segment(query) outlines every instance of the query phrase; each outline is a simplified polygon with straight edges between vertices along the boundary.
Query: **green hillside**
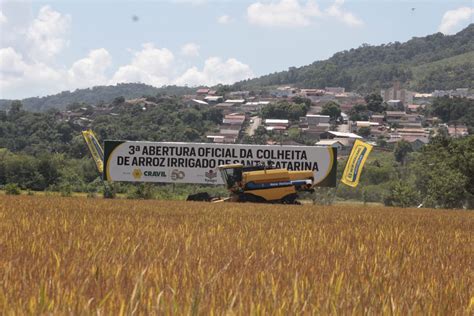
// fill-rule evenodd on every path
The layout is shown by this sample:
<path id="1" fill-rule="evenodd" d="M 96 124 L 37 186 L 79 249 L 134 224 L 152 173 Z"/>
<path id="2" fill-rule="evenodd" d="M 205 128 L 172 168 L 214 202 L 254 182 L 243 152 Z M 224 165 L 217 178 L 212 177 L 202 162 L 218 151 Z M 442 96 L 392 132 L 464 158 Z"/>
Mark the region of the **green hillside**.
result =
<path id="1" fill-rule="evenodd" d="M 286 71 L 278 72 L 253 79 L 240 82 L 233 85 L 233 89 L 253 89 L 266 86 L 285 84 L 290 84 L 307 88 L 312 87 L 323 88 L 327 86 L 342 86 L 349 90 L 368 92 L 389 86 L 396 80 L 405 83 L 415 90 L 427 92 L 437 89 L 444 89 L 460 87 L 471 87 L 474 80 L 474 71 L 472 65 L 472 54 L 474 50 L 474 24 L 472 24 L 455 35 L 445 35 L 438 33 L 424 37 L 414 38 L 404 43 L 397 42 L 374 46 L 364 44 L 358 48 L 336 53 L 330 59 L 315 62 L 309 65 L 300 67 L 291 67 Z"/>
<path id="2" fill-rule="evenodd" d="M 412 74 L 412 79 L 409 86 L 414 89 L 418 88 L 421 90 L 426 90 L 431 91 L 437 89 L 453 89 L 461 87 L 472 87 L 474 67 L 474 50 L 466 53 L 443 59 L 430 63 L 422 64 L 411 68 Z"/>
<path id="3" fill-rule="evenodd" d="M 22 100 L 23 105 L 26 110 L 37 111 L 43 111 L 51 108 L 64 109 L 69 105 L 75 103 L 85 103 L 90 105 L 94 105 L 102 103 L 111 103 L 115 97 L 122 96 L 128 99 L 136 98 L 144 96 L 155 96 L 159 94 L 178 95 L 192 93 L 196 90 L 188 87 L 169 86 L 158 88 L 146 84 L 136 83 L 124 83 L 113 86 L 98 86 L 86 89 L 78 89 L 72 92 L 68 91 L 64 91 L 58 94 L 42 97 L 27 98 Z M 0 109 L 8 107 L 12 100 L 0 100 Z"/>

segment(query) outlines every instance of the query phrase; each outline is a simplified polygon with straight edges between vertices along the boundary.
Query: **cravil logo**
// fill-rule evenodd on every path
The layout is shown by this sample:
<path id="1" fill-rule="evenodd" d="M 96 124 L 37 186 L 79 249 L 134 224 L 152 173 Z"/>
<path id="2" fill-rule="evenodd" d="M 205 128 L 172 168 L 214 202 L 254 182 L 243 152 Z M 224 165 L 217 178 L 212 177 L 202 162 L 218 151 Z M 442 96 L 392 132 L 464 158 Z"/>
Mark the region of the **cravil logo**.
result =
<path id="1" fill-rule="evenodd" d="M 144 176 L 147 177 L 166 177 L 166 175 L 165 171 L 144 171 Z"/>
<path id="2" fill-rule="evenodd" d="M 205 181 L 211 183 L 213 183 L 217 182 L 217 172 L 211 169 L 207 172 L 205 172 Z"/>
<path id="3" fill-rule="evenodd" d="M 137 180 L 141 179 L 142 175 L 143 175 L 141 170 L 139 169 L 134 169 L 132 172 L 132 174 L 133 178 Z"/>
<path id="4" fill-rule="evenodd" d="M 175 181 L 184 179 L 185 175 L 185 173 L 184 172 L 177 169 L 174 169 L 171 174 L 171 178 L 174 182 Z"/>

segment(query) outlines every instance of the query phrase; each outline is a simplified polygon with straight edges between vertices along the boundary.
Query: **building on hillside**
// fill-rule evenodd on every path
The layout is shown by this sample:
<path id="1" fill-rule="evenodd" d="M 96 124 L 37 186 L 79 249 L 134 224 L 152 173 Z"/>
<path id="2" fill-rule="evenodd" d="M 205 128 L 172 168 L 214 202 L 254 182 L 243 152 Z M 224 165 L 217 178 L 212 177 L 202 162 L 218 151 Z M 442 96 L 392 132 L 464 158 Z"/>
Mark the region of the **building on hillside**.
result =
<path id="1" fill-rule="evenodd" d="M 423 104 L 408 104 L 406 107 L 407 112 L 410 113 L 416 113 L 425 108 L 425 105 Z"/>
<path id="2" fill-rule="evenodd" d="M 329 131 L 330 129 L 330 124 L 328 123 L 320 123 L 317 125 L 312 125 L 305 127 L 301 128 L 301 130 L 305 135 L 308 138 L 314 140 L 320 139 L 321 134 L 322 134 Z"/>
<path id="3" fill-rule="evenodd" d="M 383 89 L 380 93 L 383 99 L 383 101 L 387 102 L 389 100 L 399 100 L 404 104 L 406 104 L 413 103 L 413 99 L 414 93 L 405 89 L 401 89 L 400 82 L 395 82 L 393 86 L 394 87 L 392 87 L 388 89 Z"/>
<path id="4" fill-rule="evenodd" d="M 384 121 L 385 116 L 383 115 L 382 115 L 375 114 L 370 117 L 370 121 L 372 122 L 379 123 L 377 124 L 381 125 L 385 122 Z"/>
<path id="5" fill-rule="evenodd" d="M 222 124 L 219 128 L 219 134 L 222 135 L 236 137 L 236 139 L 239 135 L 241 131 L 241 127 L 240 125 L 232 124 Z"/>
<path id="6" fill-rule="evenodd" d="M 386 111 L 385 114 L 385 119 L 388 124 L 397 124 L 401 122 L 402 121 L 406 121 L 406 113 L 402 111 Z"/>
<path id="7" fill-rule="evenodd" d="M 296 93 L 299 93 L 299 90 L 290 86 L 286 86 L 282 87 L 278 87 L 277 89 L 271 91 L 270 94 L 272 96 L 278 98 L 289 98 L 294 96 L 298 94 Z"/>
<path id="8" fill-rule="evenodd" d="M 318 97 L 319 96 L 323 96 L 324 94 L 324 90 L 316 89 L 301 89 L 300 91 L 300 95 L 304 97 L 309 97 L 314 96 Z"/>
<path id="9" fill-rule="evenodd" d="M 338 140 L 336 139 L 324 139 L 315 143 L 316 146 L 321 146 L 337 148 L 339 153 L 339 151 L 345 146 Z"/>
<path id="10" fill-rule="evenodd" d="M 411 135 L 405 134 L 405 135 L 394 133 L 392 133 L 387 141 L 388 144 L 394 144 L 399 142 L 403 140 L 411 144 L 413 149 L 416 150 L 420 149 L 423 146 L 428 143 L 429 143 L 429 138 L 425 136 L 419 135 Z"/>
<path id="11" fill-rule="evenodd" d="M 417 136 L 429 138 L 429 131 L 423 128 L 399 128 L 398 130 L 397 128 L 395 133 L 396 133 L 402 136 Z"/>
<path id="12" fill-rule="evenodd" d="M 206 102 L 202 100 L 196 99 L 191 99 L 186 102 L 186 106 L 188 107 L 197 106 L 207 106 L 210 105 Z"/>
<path id="13" fill-rule="evenodd" d="M 209 95 L 205 97 L 204 100 L 210 104 L 216 104 L 222 102 L 223 102 L 223 96 L 219 96 Z"/>
<path id="14" fill-rule="evenodd" d="M 224 101 L 224 103 L 229 104 L 235 105 L 236 106 L 243 105 L 245 103 L 245 99 L 228 99 Z"/>
<path id="15" fill-rule="evenodd" d="M 468 97 L 469 95 L 469 89 L 467 88 L 459 88 L 455 90 L 435 90 L 432 94 L 433 97 Z"/>
<path id="16" fill-rule="evenodd" d="M 464 137 L 469 135 L 467 126 L 463 125 L 452 125 L 448 126 L 448 132 L 451 137 Z"/>
<path id="17" fill-rule="evenodd" d="M 299 119 L 302 121 L 306 122 L 308 126 L 316 126 L 320 124 L 321 123 L 329 123 L 330 121 L 330 116 L 326 115 L 314 114 L 306 114 L 306 116 Z"/>
<path id="18" fill-rule="evenodd" d="M 234 92 L 229 92 L 228 95 L 234 98 L 245 98 L 249 97 L 250 91 L 232 91 Z"/>
<path id="19" fill-rule="evenodd" d="M 357 139 L 362 139 L 362 137 L 354 133 L 344 132 L 332 131 L 328 131 L 326 132 L 321 134 L 321 139 L 333 139 L 337 138 L 338 139 L 347 139 L 352 141 L 352 142 L 356 140 Z"/>
<path id="20" fill-rule="evenodd" d="M 270 101 L 254 101 L 252 102 L 247 102 L 244 104 L 240 106 L 240 109 L 247 113 L 256 112 L 260 111 L 264 106 L 270 104 Z"/>
<path id="21" fill-rule="evenodd" d="M 349 115 L 345 114 L 347 113 L 341 112 L 342 123 L 343 122 L 345 124 L 347 124 L 349 120 Z"/>
<path id="22" fill-rule="evenodd" d="M 235 143 L 237 140 L 239 138 L 233 135 L 224 135 L 217 133 L 210 133 L 206 135 L 206 138 L 210 141 L 216 143 Z"/>
<path id="23" fill-rule="evenodd" d="M 401 100 L 397 99 L 392 99 L 387 101 L 386 100 L 387 105 L 393 108 L 393 109 L 397 109 L 401 110 L 404 109 L 403 102 Z"/>
<path id="24" fill-rule="evenodd" d="M 341 87 L 325 87 L 325 89 L 324 89 L 326 93 L 339 94 L 341 94 L 345 93 L 345 88 Z"/>
<path id="25" fill-rule="evenodd" d="M 245 114 L 239 113 L 232 113 L 224 116 L 223 121 L 224 124 L 236 125 L 240 125 L 241 126 L 244 122 L 246 118 Z"/>
<path id="26" fill-rule="evenodd" d="M 417 114 L 406 114 L 406 115 L 403 120 L 398 123 L 403 127 L 408 127 L 412 128 L 416 127 L 421 128 L 424 121 L 425 121 L 425 117 L 423 115 Z"/>
<path id="27" fill-rule="evenodd" d="M 355 121 L 354 123 L 355 127 L 359 128 L 362 127 L 378 127 L 380 124 L 378 122 L 364 121 Z"/>
<path id="28" fill-rule="evenodd" d="M 210 90 L 211 89 L 205 88 L 201 88 L 196 91 L 196 95 L 200 96 L 204 96 L 208 94 Z"/>
<path id="29" fill-rule="evenodd" d="M 347 140 L 341 139 L 323 139 L 315 143 L 316 146 L 332 147 L 337 149 L 337 153 L 338 157 L 345 156 L 347 156 L 350 152 L 352 144 L 346 139 Z"/>
<path id="30" fill-rule="evenodd" d="M 289 126 L 289 120 L 285 119 L 265 119 L 264 123 L 267 130 L 286 130 Z"/>
<path id="31" fill-rule="evenodd" d="M 415 93 L 414 95 L 412 104 L 417 104 L 425 106 L 432 104 L 433 98 L 431 93 Z"/>

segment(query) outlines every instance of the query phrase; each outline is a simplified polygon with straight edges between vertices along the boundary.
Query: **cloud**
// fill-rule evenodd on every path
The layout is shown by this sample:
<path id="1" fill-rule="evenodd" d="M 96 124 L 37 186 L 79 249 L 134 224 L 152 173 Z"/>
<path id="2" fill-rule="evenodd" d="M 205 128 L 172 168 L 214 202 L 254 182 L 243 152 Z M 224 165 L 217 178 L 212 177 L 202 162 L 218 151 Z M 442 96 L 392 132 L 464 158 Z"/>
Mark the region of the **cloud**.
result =
<path id="1" fill-rule="evenodd" d="M 112 62 L 111 56 L 107 50 L 103 48 L 96 49 L 89 52 L 88 56 L 73 63 L 67 74 L 70 86 L 76 88 L 82 88 L 106 84 L 108 80 L 105 73 L 107 69 L 111 66 Z"/>
<path id="2" fill-rule="evenodd" d="M 230 58 L 225 61 L 217 57 L 211 57 L 206 60 L 203 68 L 201 71 L 196 67 L 192 67 L 187 70 L 179 77 L 175 80 L 175 84 L 193 86 L 204 85 L 229 84 L 241 80 L 253 77 L 254 75 L 250 67 L 247 65 L 233 58 Z"/>
<path id="3" fill-rule="evenodd" d="M 461 28 L 463 23 L 466 22 L 472 21 L 474 14 L 474 8 L 468 7 L 459 7 L 461 8 L 446 11 L 442 18 L 441 23 L 439 27 L 439 31 L 445 34 L 452 34 Z"/>
<path id="4" fill-rule="evenodd" d="M 228 24 L 232 22 L 233 21 L 232 17 L 231 17 L 228 15 L 222 15 L 217 18 L 217 22 L 220 24 Z"/>
<path id="5" fill-rule="evenodd" d="M 134 53 L 134 56 L 131 63 L 121 67 L 117 70 L 112 79 L 112 83 L 129 82 L 141 82 L 150 84 L 156 86 L 161 86 L 169 83 L 169 76 L 172 70 L 172 66 L 175 58 L 172 52 L 165 48 L 162 49 L 153 47 L 155 46 L 151 43 L 146 43 L 142 45 L 142 50 Z"/>
<path id="6" fill-rule="evenodd" d="M 315 18 L 334 18 L 350 26 L 359 26 L 363 25 L 363 21 L 350 12 L 342 8 L 345 0 L 335 0 L 332 5 L 323 11 L 320 10 L 318 6 L 313 0 L 309 0 L 301 4 L 299 0 L 281 0 L 278 2 L 273 2 L 267 3 L 257 2 L 250 5 L 247 9 L 247 18 L 250 24 L 266 27 L 305 27 L 310 25 L 314 22 Z"/>
<path id="7" fill-rule="evenodd" d="M 350 26 L 361 26 L 363 25 L 363 21 L 358 18 L 353 14 L 351 12 L 345 11 L 342 7 L 343 3 L 344 5 L 344 0 L 336 0 L 329 8 L 325 10 L 326 15 L 333 17 Z"/>
<path id="8" fill-rule="evenodd" d="M 281 0 L 280 2 L 264 4 L 265 3 L 258 2 L 251 4 L 247 9 L 247 18 L 249 23 L 260 26 L 269 27 L 299 27 L 311 25 L 311 18 L 316 17 L 321 15 L 321 12 L 315 2 L 311 1 L 307 1 L 305 5 L 301 5 L 298 0 Z"/>
<path id="9" fill-rule="evenodd" d="M 5 24 L 9 21 L 8 20 L 6 16 L 5 16 L 1 10 L 0 11 L 0 25 Z"/>
<path id="10" fill-rule="evenodd" d="M 65 37 L 71 22 L 71 17 L 68 15 L 64 15 L 52 9 L 48 6 L 43 6 L 40 10 L 37 17 L 30 26 L 27 31 L 26 37 L 31 47 L 30 56 L 34 59 L 40 60 L 49 59 L 58 54 L 68 44 L 68 40 Z"/>
<path id="11" fill-rule="evenodd" d="M 225 60 L 216 57 L 208 58 L 205 62 L 203 68 L 184 66 L 188 63 L 185 58 L 198 56 L 200 48 L 196 43 L 186 43 L 179 52 L 182 59 L 177 58 L 172 51 L 166 48 L 157 47 L 151 43 L 144 43 L 139 50 L 131 51 L 131 58 L 129 63 L 120 65 L 112 70 L 112 55 L 104 48 L 91 49 L 88 54 L 67 65 L 58 62 L 68 42 L 67 31 L 72 21 L 70 16 L 58 12 L 47 6 L 43 6 L 36 15 L 31 14 L 29 19 L 17 19 L 13 11 L 5 11 L 6 7 L 2 7 L 0 20 L 4 12 L 9 17 L 6 26 L 2 27 L 2 31 L 7 30 L 10 37 L 6 40 L 2 33 L 0 44 L 0 98 L 22 98 L 32 96 L 39 96 L 98 85 L 114 84 L 124 82 L 140 82 L 156 86 L 178 83 L 192 85 L 230 83 L 254 76 L 249 66 L 233 58 Z"/>
<path id="12" fill-rule="evenodd" d="M 249 66 L 233 58 L 230 58 L 224 61 L 220 58 L 216 57 L 207 58 L 201 71 L 195 66 L 189 68 L 180 75 L 175 69 L 180 61 L 176 59 L 172 52 L 166 48 L 156 48 L 151 42 L 143 45 L 142 50 L 134 53 L 134 56 L 130 64 L 120 67 L 113 76 L 111 84 L 126 82 L 139 82 L 157 86 L 172 84 L 193 86 L 204 85 L 214 85 L 220 83 L 226 84 L 252 77 L 253 73 Z"/>
<path id="13" fill-rule="evenodd" d="M 200 46 L 194 43 L 187 43 L 181 47 L 181 55 L 188 57 L 195 57 L 199 56 L 199 54 Z"/>
<path id="14" fill-rule="evenodd" d="M 25 89 L 28 89 L 29 96 L 40 95 L 44 94 L 44 91 L 51 91 L 50 89 L 57 91 L 66 88 L 65 83 L 63 80 L 63 75 L 60 70 L 56 70 L 41 62 L 29 62 L 25 60 L 23 55 L 19 53 L 12 47 L 0 48 L 0 91 L 4 92 L 8 92 L 8 97 L 13 98 L 17 98 L 24 97 Z"/>

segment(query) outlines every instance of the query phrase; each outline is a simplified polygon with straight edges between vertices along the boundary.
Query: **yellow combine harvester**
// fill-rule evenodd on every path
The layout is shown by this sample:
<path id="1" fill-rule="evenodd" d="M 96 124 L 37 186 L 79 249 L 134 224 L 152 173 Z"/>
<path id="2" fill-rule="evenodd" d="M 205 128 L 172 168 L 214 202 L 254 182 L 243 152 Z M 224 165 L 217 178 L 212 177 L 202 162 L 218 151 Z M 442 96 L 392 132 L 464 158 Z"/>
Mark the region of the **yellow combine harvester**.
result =
<path id="1" fill-rule="evenodd" d="M 300 204 L 296 200 L 299 192 L 305 191 L 310 193 L 314 191 L 313 186 L 314 176 L 312 171 L 289 171 L 286 169 L 274 169 L 263 166 L 255 166 L 247 167 L 240 164 L 220 165 L 219 169 L 226 185 L 231 194 L 229 198 L 224 200 L 213 199 L 206 193 L 200 193 L 188 196 L 188 200 L 195 201 L 207 201 L 218 202 L 222 201 L 241 202 L 268 203 L 291 204 Z"/>

